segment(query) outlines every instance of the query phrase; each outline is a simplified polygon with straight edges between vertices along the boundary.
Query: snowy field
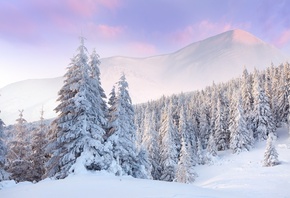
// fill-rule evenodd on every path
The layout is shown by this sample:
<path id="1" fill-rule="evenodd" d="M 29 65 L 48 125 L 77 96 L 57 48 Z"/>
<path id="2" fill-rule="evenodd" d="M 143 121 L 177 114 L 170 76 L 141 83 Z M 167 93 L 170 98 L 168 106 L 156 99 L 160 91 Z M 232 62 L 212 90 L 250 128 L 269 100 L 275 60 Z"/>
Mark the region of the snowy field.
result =
<path id="1" fill-rule="evenodd" d="M 70 176 L 62 180 L 53 180 L 47 179 L 36 184 L 32 184 L 27 182 L 16 184 L 12 181 L 5 181 L 0 184 L 0 198 L 72 198 L 87 197 L 110 198 L 171 198 L 228 198 L 250 197 L 257 198 L 290 198 L 290 139 L 286 130 L 278 130 L 279 139 L 276 142 L 276 148 L 279 154 L 280 165 L 272 167 L 263 167 L 262 164 L 266 142 L 257 143 L 251 152 L 244 152 L 237 155 L 230 154 L 228 151 L 219 153 L 214 165 L 197 166 L 195 169 L 199 176 L 193 184 L 186 184 L 137 179 L 130 177 L 117 177 L 104 172 L 92 173 L 84 173 Z"/>

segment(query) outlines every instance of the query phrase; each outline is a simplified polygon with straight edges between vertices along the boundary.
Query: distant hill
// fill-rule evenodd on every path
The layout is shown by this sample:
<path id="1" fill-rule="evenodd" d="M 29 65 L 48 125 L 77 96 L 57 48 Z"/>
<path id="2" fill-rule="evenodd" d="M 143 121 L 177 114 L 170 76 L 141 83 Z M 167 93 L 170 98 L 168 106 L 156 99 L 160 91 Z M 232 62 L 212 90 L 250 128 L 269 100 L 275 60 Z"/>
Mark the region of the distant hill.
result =
<path id="1" fill-rule="evenodd" d="M 252 35 L 242 30 L 232 30 L 192 44 L 174 53 L 145 58 L 113 57 L 101 59 L 100 69 L 102 85 L 108 95 L 114 83 L 119 79 L 121 72 L 125 73 L 129 84 L 129 88 L 133 103 L 139 103 L 158 98 L 163 95 L 191 91 L 203 88 L 208 85 L 212 84 L 213 81 L 218 82 L 226 81 L 241 74 L 244 67 L 251 71 L 255 68 L 260 69 L 264 69 L 272 64 L 276 65 L 286 61 L 286 57 L 277 49 Z M 46 119 L 57 115 L 52 111 L 56 107 L 57 92 L 62 87 L 63 77 L 58 78 L 48 79 L 28 80 L 14 83 L 0 89 L 0 109 L 2 112 L 0 116 L 6 124 L 14 123 L 18 116 L 18 109 L 24 109 L 24 117 L 29 121 L 39 120 L 39 111 L 43 105 Z"/>

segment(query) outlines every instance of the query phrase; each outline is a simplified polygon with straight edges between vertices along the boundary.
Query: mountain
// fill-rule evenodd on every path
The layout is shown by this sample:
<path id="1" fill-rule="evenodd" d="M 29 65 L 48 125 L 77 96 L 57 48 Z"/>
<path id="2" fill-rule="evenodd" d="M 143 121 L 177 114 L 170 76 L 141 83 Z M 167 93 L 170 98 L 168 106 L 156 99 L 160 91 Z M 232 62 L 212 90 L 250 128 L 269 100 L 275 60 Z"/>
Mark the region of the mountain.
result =
<path id="1" fill-rule="evenodd" d="M 286 58 L 279 50 L 257 38 L 249 33 L 242 30 L 232 30 L 192 44 L 174 53 L 144 58 L 117 57 L 113 57 L 101 59 L 101 82 L 107 94 L 109 93 L 115 82 L 117 82 L 122 72 L 126 74 L 133 103 L 139 103 L 158 98 L 163 95 L 191 91 L 203 88 L 208 85 L 211 85 L 213 81 L 218 82 L 226 81 L 241 74 L 244 67 L 251 71 L 255 68 L 260 69 L 264 69 L 272 64 L 277 65 L 287 60 Z M 0 90 L 1 95 L 0 100 L 1 117 L 3 121 L 9 124 L 14 123 L 18 113 L 18 109 L 24 109 L 24 116 L 29 121 L 38 120 L 41 106 L 44 106 L 46 119 L 56 116 L 52 110 L 56 105 L 57 91 L 61 88 L 63 79 L 59 78 L 38 80 L 28 80 L 8 85 Z"/>

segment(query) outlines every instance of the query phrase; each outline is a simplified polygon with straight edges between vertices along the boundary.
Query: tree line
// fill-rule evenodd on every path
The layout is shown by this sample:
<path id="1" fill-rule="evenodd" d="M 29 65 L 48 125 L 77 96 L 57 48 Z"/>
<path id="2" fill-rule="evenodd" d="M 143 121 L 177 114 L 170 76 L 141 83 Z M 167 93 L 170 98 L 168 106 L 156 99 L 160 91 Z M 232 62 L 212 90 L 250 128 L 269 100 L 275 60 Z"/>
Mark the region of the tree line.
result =
<path id="1" fill-rule="evenodd" d="M 244 69 L 242 76 L 225 83 L 214 84 L 198 91 L 163 97 L 158 100 L 133 106 L 128 90 L 128 84 L 123 73 L 107 99 L 101 84 L 99 65 L 101 60 L 94 49 L 89 57 L 83 38 L 81 38 L 80 45 L 67 70 L 63 87 L 59 90 L 59 104 L 54 110 L 59 114 L 53 121 L 44 120 L 44 112 L 41 110 L 40 121 L 31 125 L 23 117 L 23 110 L 19 111 L 19 117 L 15 125 L 6 127 L 0 119 L 0 180 L 10 178 L 18 182 L 23 181 L 39 181 L 47 177 L 62 179 L 73 173 L 105 170 L 116 175 L 130 175 L 137 178 L 144 178 L 167 181 L 175 181 L 192 184 L 197 176 L 193 166 L 213 163 L 218 151 L 230 150 L 234 153 L 252 150 L 255 142 L 267 140 L 264 165 L 269 167 L 278 163 L 277 154 L 273 142 L 277 136 L 276 129 L 283 124 L 289 124 L 290 82 L 290 67 L 288 63 L 277 66 L 272 65 L 264 71 L 255 70 L 252 74 Z"/>

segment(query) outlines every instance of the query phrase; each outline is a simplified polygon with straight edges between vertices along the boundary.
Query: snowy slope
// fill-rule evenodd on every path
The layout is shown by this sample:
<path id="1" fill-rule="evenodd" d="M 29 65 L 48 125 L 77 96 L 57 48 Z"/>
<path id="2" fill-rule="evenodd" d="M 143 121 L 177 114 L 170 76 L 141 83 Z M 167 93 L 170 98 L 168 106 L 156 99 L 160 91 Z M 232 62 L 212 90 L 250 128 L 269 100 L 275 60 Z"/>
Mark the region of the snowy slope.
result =
<path id="1" fill-rule="evenodd" d="M 118 81 L 121 73 L 124 72 L 127 78 L 133 103 L 145 102 L 152 99 L 156 99 L 163 95 L 191 91 L 205 87 L 213 82 L 225 82 L 230 79 L 241 75 L 244 65 L 251 71 L 255 68 L 262 69 L 270 66 L 272 61 L 276 66 L 286 60 L 283 54 L 275 48 L 255 37 L 249 33 L 241 30 L 232 30 L 190 45 L 174 53 L 170 54 L 144 58 L 114 57 L 106 58 L 102 59 L 100 68 L 101 72 L 101 82 L 107 94 L 109 93 L 114 83 Z M 52 101 L 56 101 L 56 95 L 61 86 L 62 78 L 56 78 L 54 83 L 52 79 L 39 80 L 34 82 L 30 81 L 24 81 L 12 84 L 0 89 L 0 110 L 2 110 L 1 118 L 8 124 L 13 123 L 17 116 L 17 109 L 24 109 L 24 116 L 30 121 L 37 120 L 39 116 L 38 113 L 42 104 L 48 110 L 45 114 L 48 119 L 55 116 L 51 110 L 56 106 Z M 33 99 L 30 99 L 32 95 L 31 90 L 34 90 Z M 31 113 L 38 112 L 35 114 Z"/>
<path id="2" fill-rule="evenodd" d="M 3 121 L 7 124 L 14 124 L 19 116 L 19 110 L 24 109 L 24 118 L 29 122 L 39 120 L 40 116 L 40 112 L 43 106 L 45 113 L 45 118 L 51 118 L 56 116 L 55 112 L 53 111 L 57 104 L 57 94 L 63 83 L 63 78 L 53 78 L 51 79 L 45 79 L 27 80 L 11 84 L 5 87 L 0 90 L 0 108 L 1 112 L 0 116 Z"/>
<path id="3" fill-rule="evenodd" d="M 0 198 L 50 198 L 54 197 L 69 198 L 89 197 L 110 198 L 167 198 L 171 197 L 180 198 L 233 198 L 242 198 L 246 197 L 251 198 L 274 198 L 272 197 L 286 198 L 290 197 L 290 140 L 288 136 L 287 130 L 278 130 L 279 138 L 276 144 L 276 148 L 279 154 L 280 165 L 272 167 L 262 167 L 262 160 L 266 142 L 259 142 L 251 152 L 246 152 L 235 155 L 220 151 L 214 165 L 208 166 L 197 166 L 195 169 L 199 176 L 194 184 L 186 184 L 137 179 L 129 177 L 115 177 L 104 172 L 92 173 L 82 173 L 77 175 L 71 176 L 63 180 L 53 180 L 47 179 L 36 184 L 31 184 L 27 182 L 16 184 L 11 181 L 5 181 L 0 184 Z"/>

